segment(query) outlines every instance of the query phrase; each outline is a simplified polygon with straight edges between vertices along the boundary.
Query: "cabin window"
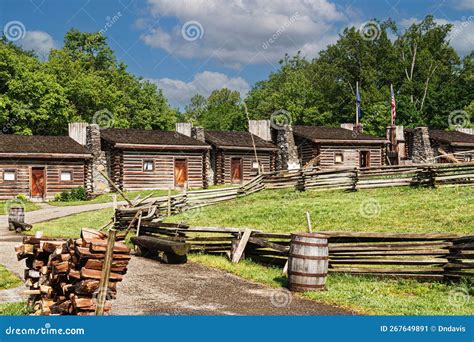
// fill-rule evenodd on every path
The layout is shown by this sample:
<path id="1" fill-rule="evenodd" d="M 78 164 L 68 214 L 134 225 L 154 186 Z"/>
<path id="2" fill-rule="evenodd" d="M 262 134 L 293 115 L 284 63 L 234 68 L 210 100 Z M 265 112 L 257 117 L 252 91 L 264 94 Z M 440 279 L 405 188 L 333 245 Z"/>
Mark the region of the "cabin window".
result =
<path id="1" fill-rule="evenodd" d="M 472 155 L 464 155 L 463 160 L 465 162 L 472 162 Z"/>
<path id="2" fill-rule="evenodd" d="M 72 172 L 70 171 L 61 171 L 60 177 L 60 181 L 66 182 L 67 181 L 72 181 Z"/>
<path id="3" fill-rule="evenodd" d="M 153 171 L 154 169 L 154 164 L 153 160 L 145 160 L 143 163 L 143 171 Z"/>
<path id="4" fill-rule="evenodd" d="M 12 170 L 5 170 L 3 174 L 3 180 L 6 181 L 15 181 L 16 179 L 16 171 Z"/>
<path id="5" fill-rule="evenodd" d="M 337 152 L 339 153 L 335 153 L 335 155 L 334 160 L 335 164 L 342 164 L 344 161 L 344 156 L 342 152 Z"/>

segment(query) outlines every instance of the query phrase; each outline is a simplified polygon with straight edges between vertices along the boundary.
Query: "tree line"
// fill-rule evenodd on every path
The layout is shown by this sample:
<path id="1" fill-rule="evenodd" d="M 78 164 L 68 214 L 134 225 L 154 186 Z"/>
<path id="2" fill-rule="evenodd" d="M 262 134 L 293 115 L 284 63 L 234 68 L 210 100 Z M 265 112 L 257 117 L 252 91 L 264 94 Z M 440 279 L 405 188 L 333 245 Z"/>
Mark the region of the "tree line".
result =
<path id="1" fill-rule="evenodd" d="M 394 88 L 397 107 L 397 123 L 407 127 L 426 126 L 444 129 L 452 124 L 450 114 L 454 111 L 462 111 L 463 124 L 469 125 L 474 115 L 474 51 L 461 58 L 450 44 L 451 24 L 439 25 L 431 15 L 401 32 L 394 21 L 374 22 L 370 37 L 354 27 L 348 27 L 341 33 L 337 42 L 329 46 L 310 61 L 299 53 L 293 56 L 286 55 L 280 62 L 280 68 L 266 79 L 256 83 L 247 95 L 224 88 L 215 90 L 207 97 L 196 94 L 182 112 L 170 107 L 167 100 L 155 85 L 127 72 L 124 64 L 116 59 L 105 38 L 99 33 L 84 33 L 73 29 L 66 34 L 63 49 L 52 49 L 47 60 L 42 62 L 31 52 L 25 51 L 3 38 L 0 42 L 0 123 L 4 133 L 43 134 L 64 134 L 68 122 L 77 121 L 97 122 L 103 126 L 163 129 L 173 129 L 175 121 L 187 121 L 208 129 L 223 130 L 246 130 L 247 124 L 246 105 L 250 119 L 269 119 L 273 113 L 284 110 L 293 124 L 338 126 L 341 122 L 355 122 L 355 85 L 358 81 L 361 96 L 362 122 L 367 133 L 383 134 L 384 129 L 390 122 L 390 84 Z"/>

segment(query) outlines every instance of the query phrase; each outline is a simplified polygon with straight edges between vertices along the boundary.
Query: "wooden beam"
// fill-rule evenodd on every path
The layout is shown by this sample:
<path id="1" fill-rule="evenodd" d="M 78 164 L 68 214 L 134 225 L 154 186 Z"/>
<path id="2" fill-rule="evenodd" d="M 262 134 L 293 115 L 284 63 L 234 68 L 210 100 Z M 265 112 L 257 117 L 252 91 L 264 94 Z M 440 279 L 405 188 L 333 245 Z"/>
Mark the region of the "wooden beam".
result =
<path id="1" fill-rule="evenodd" d="M 233 252 L 232 261 L 234 263 L 238 263 L 240 260 L 247 244 L 249 240 L 252 230 L 248 229 L 246 229 L 243 234 L 241 239 L 234 253 Z"/>
<path id="2" fill-rule="evenodd" d="M 115 241 L 116 234 L 116 230 L 110 230 L 107 240 L 107 249 L 105 255 L 104 261 L 99 284 L 99 289 L 97 299 L 97 303 L 95 311 L 95 315 L 103 315 L 104 313 L 105 305 L 107 297 L 108 287 L 113 257 L 113 252 Z"/>

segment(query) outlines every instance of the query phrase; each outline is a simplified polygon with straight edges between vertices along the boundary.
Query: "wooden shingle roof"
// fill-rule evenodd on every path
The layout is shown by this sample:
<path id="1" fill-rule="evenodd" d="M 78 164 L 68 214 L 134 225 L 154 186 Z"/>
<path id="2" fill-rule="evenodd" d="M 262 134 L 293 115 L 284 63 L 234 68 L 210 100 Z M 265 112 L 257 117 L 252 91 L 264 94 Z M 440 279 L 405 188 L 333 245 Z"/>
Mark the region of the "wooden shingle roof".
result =
<path id="1" fill-rule="evenodd" d="M 430 129 L 429 132 L 430 138 L 437 141 L 453 145 L 474 146 L 474 135 L 461 132 L 457 131 L 452 131 L 438 130 Z"/>
<path id="2" fill-rule="evenodd" d="M 113 144 L 117 147 L 136 147 L 140 145 L 147 146 L 155 146 L 162 149 L 175 147 L 187 148 L 199 148 L 206 149 L 210 147 L 206 144 L 198 140 L 176 132 L 170 131 L 136 129 L 108 128 L 110 129 L 101 129 L 101 138 L 106 141 Z"/>
<path id="3" fill-rule="evenodd" d="M 365 134 L 357 133 L 347 129 L 342 128 L 338 128 L 317 126 L 311 126 L 293 125 L 293 134 L 315 142 L 323 142 L 330 143 L 332 142 L 345 143 L 343 142 L 359 144 L 364 143 L 378 143 L 382 144 L 386 142 L 386 138 L 377 137 Z"/>
<path id="4" fill-rule="evenodd" d="M 12 134 L 0 134 L 0 155 L 5 155 L 9 154 L 14 155 L 21 155 L 25 157 L 29 155 L 32 157 L 43 155 L 57 155 L 63 157 L 71 156 L 72 157 L 86 157 L 90 156 L 85 147 L 84 147 L 68 136 L 41 136 L 37 135 L 33 136 L 18 135 Z"/>
<path id="5" fill-rule="evenodd" d="M 266 141 L 255 135 L 253 135 L 253 142 L 252 139 L 252 135 L 250 132 L 240 131 L 215 131 L 205 130 L 205 138 L 206 142 L 219 148 L 225 148 L 229 149 L 233 148 L 244 149 L 253 149 L 253 144 L 255 144 L 256 149 L 265 150 L 276 150 L 277 146 L 270 142 Z"/>

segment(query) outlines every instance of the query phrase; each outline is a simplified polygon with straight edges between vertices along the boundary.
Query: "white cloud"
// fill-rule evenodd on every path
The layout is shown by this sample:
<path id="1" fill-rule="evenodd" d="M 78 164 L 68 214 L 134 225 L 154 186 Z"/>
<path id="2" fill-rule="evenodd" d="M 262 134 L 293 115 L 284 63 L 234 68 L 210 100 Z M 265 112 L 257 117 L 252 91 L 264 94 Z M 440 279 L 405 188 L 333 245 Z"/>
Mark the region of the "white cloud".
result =
<path id="1" fill-rule="evenodd" d="M 231 78 L 224 74 L 217 72 L 204 71 L 204 72 L 195 74 L 193 80 L 186 82 L 180 80 L 167 78 L 155 79 L 149 79 L 149 81 L 155 83 L 163 92 L 173 107 L 178 107 L 183 108 L 195 94 L 200 94 L 207 97 L 214 90 L 225 87 L 229 89 L 239 91 L 242 97 L 251 89 L 249 85 L 242 77 L 237 77 Z"/>
<path id="2" fill-rule="evenodd" d="M 337 39 L 337 28 L 332 24 L 348 19 L 338 8 L 327 0 L 257 0 L 253 1 L 233 0 L 196 0 L 192 1 L 178 0 L 171 1 L 149 0 L 151 15 L 157 20 L 166 17 L 176 18 L 179 23 L 170 28 L 155 27 L 142 34 L 141 38 L 144 43 L 154 48 L 160 48 L 179 57 L 190 58 L 214 58 L 226 65 L 265 63 L 274 63 L 283 57 L 285 53 L 293 54 L 300 50 L 304 51 L 312 58 L 322 49 Z M 182 34 L 182 26 L 189 21 L 196 21 L 203 27 L 203 36 L 194 40 L 186 39 Z"/>
<path id="3" fill-rule="evenodd" d="M 33 50 L 37 52 L 38 56 L 44 59 L 48 56 L 50 50 L 56 46 L 56 45 L 53 39 L 47 32 L 41 31 L 27 31 L 24 38 L 18 41 L 18 44 L 22 46 L 23 49 L 28 50 Z"/>
<path id="4" fill-rule="evenodd" d="M 472 16 L 466 17 L 462 17 L 461 20 L 448 21 L 448 20 L 439 18 L 435 19 L 436 23 L 443 25 L 449 24 L 453 25 L 453 26 L 449 35 L 450 44 L 459 54 L 464 55 L 468 53 L 473 50 L 474 42 L 474 16 L 470 15 Z M 413 17 L 404 19 L 400 23 L 402 28 L 407 28 L 414 23 L 418 23 L 422 20 Z"/>
<path id="5" fill-rule="evenodd" d="M 457 9 L 466 10 L 466 9 L 469 10 L 474 9 L 474 2 L 471 0 L 459 0 L 455 1 L 455 6 Z"/>

